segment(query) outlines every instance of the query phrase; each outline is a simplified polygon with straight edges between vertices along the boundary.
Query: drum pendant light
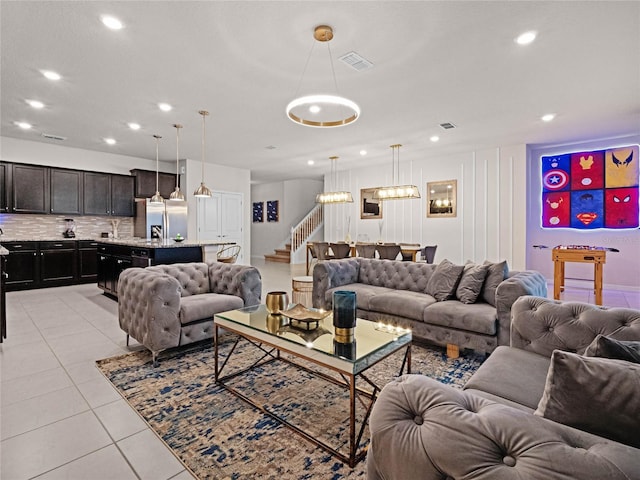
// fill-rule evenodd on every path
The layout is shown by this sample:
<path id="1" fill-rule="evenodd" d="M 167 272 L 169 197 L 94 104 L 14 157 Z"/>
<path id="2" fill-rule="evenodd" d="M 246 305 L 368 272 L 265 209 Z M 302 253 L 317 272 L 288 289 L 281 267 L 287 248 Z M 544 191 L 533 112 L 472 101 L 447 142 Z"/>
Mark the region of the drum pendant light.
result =
<path id="1" fill-rule="evenodd" d="M 204 198 L 211 197 L 212 193 L 210 189 L 205 185 L 204 180 L 204 172 L 205 150 L 205 121 L 207 115 L 208 117 L 209 112 L 201 109 L 198 113 L 202 116 L 202 157 L 201 166 L 202 164 L 201 182 L 200 186 L 195 190 L 194 195 L 195 197 Z"/>
<path id="2" fill-rule="evenodd" d="M 184 127 L 178 123 L 173 125 L 176 129 L 176 184 L 175 189 L 170 195 L 169 200 L 174 201 L 184 201 L 186 196 L 180 191 L 179 184 L 179 135 L 180 129 Z"/>
<path id="3" fill-rule="evenodd" d="M 156 190 L 155 194 L 151 198 L 149 203 L 158 204 L 164 204 L 164 198 L 160 195 L 159 190 L 159 141 L 162 137 L 158 135 L 152 135 L 156 140 Z"/>

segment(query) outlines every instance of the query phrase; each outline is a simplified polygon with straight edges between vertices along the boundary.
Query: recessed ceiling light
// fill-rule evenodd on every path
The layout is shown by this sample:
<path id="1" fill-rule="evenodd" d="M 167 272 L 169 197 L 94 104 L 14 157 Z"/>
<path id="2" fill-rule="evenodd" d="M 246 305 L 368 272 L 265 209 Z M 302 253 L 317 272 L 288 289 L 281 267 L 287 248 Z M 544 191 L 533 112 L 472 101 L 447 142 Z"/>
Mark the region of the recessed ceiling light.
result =
<path id="1" fill-rule="evenodd" d="M 116 140 L 112 138 L 104 138 L 105 143 L 112 145 L 116 144 Z"/>
<path id="2" fill-rule="evenodd" d="M 56 81 L 61 79 L 61 76 L 57 73 L 53 71 L 45 70 L 41 71 L 41 72 L 47 79 Z"/>
<path id="3" fill-rule="evenodd" d="M 440 138 L 438 137 L 440 136 L 435 135 L 433 136 L 431 136 L 430 139 L 431 142 L 438 142 Z"/>
<path id="4" fill-rule="evenodd" d="M 103 15 L 102 17 L 101 15 L 101 20 L 104 25 L 113 30 L 119 30 L 123 28 L 123 26 L 122 22 L 118 19 L 112 16 L 107 15 Z"/>
<path id="5" fill-rule="evenodd" d="M 367 151 L 363 149 L 364 150 L 360 150 L 360 152 L 359 152 L 361 156 L 363 156 L 367 155 Z"/>
<path id="6" fill-rule="evenodd" d="M 166 103 L 159 103 L 158 106 L 160 109 L 161 110 L 167 112 L 172 110 L 172 106 L 170 104 Z"/>
<path id="7" fill-rule="evenodd" d="M 314 160 L 309 160 L 308 159 L 307 164 L 311 166 L 312 164 L 313 166 L 315 162 L 314 161 Z"/>
<path id="8" fill-rule="evenodd" d="M 14 122 L 17 126 L 23 129 L 28 129 L 32 128 L 32 125 L 26 122 Z"/>
<path id="9" fill-rule="evenodd" d="M 553 120 L 555 118 L 555 114 L 551 113 L 550 113 L 542 116 L 541 119 L 542 120 L 545 122 L 549 122 Z"/>
<path id="10" fill-rule="evenodd" d="M 309 107 L 309 110 L 310 112 L 315 114 L 320 112 L 321 110 L 320 106 L 316 105 L 313 105 Z"/>
<path id="11" fill-rule="evenodd" d="M 527 31 L 518 36 L 515 41 L 520 45 L 527 45 L 531 43 L 536 39 L 537 33 L 536 31 Z"/>
<path id="12" fill-rule="evenodd" d="M 41 102 L 36 100 L 26 100 L 26 103 L 30 105 L 32 107 L 38 109 L 40 109 L 44 107 L 44 103 Z"/>
<path id="13" fill-rule="evenodd" d="M 128 123 L 129 128 L 133 130 L 138 130 L 142 127 L 139 124 L 135 123 Z"/>

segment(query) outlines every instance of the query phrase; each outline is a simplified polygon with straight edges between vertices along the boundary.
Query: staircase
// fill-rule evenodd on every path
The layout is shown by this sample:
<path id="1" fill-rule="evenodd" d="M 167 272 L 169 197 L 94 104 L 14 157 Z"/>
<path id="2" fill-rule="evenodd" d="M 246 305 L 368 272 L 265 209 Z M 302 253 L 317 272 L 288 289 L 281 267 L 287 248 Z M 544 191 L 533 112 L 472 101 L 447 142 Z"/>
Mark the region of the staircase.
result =
<path id="1" fill-rule="evenodd" d="M 285 244 L 284 248 L 276 249 L 274 254 L 265 255 L 265 261 L 287 263 L 291 263 L 292 257 L 292 250 L 295 254 L 294 256 L 300 263 L 300 257 L 306 250 L 307 241 L 319 228 L 323 226 L 323 209 L 321 204 L 314 207 L 296 226 L 291 228 L 290 243 Z"/>
<path id="2" fill-rule="evenodd" d="M 286 243 L 285 248 L 279 249 L 275 249 L 275 254 L 269 254 L 265 255 L 265 261 L 285 263 L 290 263 L 291 257 L 291 243 Z"/>

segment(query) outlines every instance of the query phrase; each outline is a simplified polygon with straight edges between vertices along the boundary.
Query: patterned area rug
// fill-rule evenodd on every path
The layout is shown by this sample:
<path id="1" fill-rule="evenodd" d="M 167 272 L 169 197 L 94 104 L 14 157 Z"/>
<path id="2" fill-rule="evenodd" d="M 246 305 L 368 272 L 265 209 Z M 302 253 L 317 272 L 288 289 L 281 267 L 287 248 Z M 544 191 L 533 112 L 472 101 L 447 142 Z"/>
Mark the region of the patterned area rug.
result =
<path id="1" fill-rule="evenodd" d="M 225 479 L 252 478 L 285 480 L 292 479 L 366 479 L 366 459 L 353 469 L 214 383 L 214 350 L 210 340 L 161 354 L 158 368 L 152 366 L 150 352 L 142 351 L 97 361 L 97 366 L 191 472 L 200 479 Z M 311 373 L 279 361 L 265 364 L 228 382 L 245 395 L 260 402 L 299 427 L 348 455 L 348 391 Z M 412 373 L 420 373 L 460 388 L 482 363 L 484 356 L 468 353 L 459 359 L 448 360 L 443 349 L 413 345 L 412 350 Z M 398 374 L 404 353 L 398 352 L 368 370 L 367 377 L 381 387 Z M 242 341 L 235 350 L 227 368 L 233 366 L 239 369 L 253 364 L 262 355 L 256 348 Z M 233 344 L 232 337 L 224 337 L 219 348 L 221 357 L 226 358 Z M 360 447 L 367 447 L 369 435 L 366 426 Z M 364 407 L 358 402 L 357 419 L 364 418 Z"/>

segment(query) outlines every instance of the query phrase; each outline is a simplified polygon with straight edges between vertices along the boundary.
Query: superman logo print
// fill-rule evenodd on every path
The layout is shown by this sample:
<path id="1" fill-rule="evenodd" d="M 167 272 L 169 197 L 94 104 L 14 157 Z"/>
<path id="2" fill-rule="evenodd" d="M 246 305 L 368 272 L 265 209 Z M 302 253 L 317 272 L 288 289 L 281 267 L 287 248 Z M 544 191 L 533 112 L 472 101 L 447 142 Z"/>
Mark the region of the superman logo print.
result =
<path id="1" fill-rule="evenodd" d="M 639 183 L 640 169 L 638 165 L 639 147 L 636 145 L 605 150 L 585 152 L 576 152 L 560 155 L 542 157 L 542 227 L 547 228 L 568 228 L 585 229 L 608 228 L 616 229 L 625 228 L 638 228 L 640 215 L 639 202 Z"/>

